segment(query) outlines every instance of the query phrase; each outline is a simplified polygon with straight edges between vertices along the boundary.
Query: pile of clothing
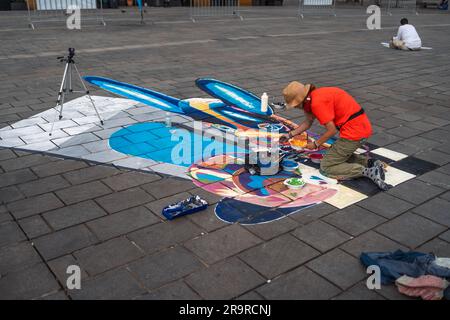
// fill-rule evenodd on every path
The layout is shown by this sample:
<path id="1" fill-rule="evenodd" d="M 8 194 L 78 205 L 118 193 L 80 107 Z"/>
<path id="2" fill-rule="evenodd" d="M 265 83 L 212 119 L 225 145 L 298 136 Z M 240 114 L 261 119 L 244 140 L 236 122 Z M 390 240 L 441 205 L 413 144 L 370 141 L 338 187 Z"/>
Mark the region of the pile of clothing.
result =
<path id="1" fill-rule="evenodd" d="M 367 267 L 375 265 L 379 267 L 381 272 L 381 284 L 390 284 L 395 283 L 400 293 L 414 297 L 420 297 L 425 300 L 439 300 L 443 298 L 450 300 L 450 289 L 449 285 L 450 277 L 450 258 L 437 257 L 432 254 L 427 254 L 413 251 L 405 252 L 401 250 L 393 252 L 363 252 L 360 257 L 361 262 Z"/>

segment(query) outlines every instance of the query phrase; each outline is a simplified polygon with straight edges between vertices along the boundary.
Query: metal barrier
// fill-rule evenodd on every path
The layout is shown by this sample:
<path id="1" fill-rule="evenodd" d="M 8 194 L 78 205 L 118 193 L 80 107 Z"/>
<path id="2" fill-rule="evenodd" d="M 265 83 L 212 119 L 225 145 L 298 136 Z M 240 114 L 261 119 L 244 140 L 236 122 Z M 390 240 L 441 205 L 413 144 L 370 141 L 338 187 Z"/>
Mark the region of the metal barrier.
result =
<path id="1" fill-rule="evenodd" d="M 240 7 L 239 0 L 190 0 L 190 18 L 194 23 L 196 17 L 204 17 L 227 16 L 231 16 L 238 17 L 243 21 L 243 18 L 240 14 Z"/>
<path id="2" fill-rule="evenodd" d="M 299 0 L 299 16 L 303 19 L 305 14 L 318 15 L 324 14 L 329 15 L 336 16 L 335 9 L 336 4 L 336 0 Z"/>
<path id="3" fill-rule="evenodd" d="M 397 14 L 404 13 L 414 14 L 418 15 L 417 8 L 417 4 L 416 0 L 388 0 L 387 7 L 387 13 L 388 15 L 392 15 L 395 13 L 399 13 Z"/>
<path id="4" fill-rule="evenodd" d="M 102 1 L 99 1 L 99 7 L 96 0 L 27 0 L 28 15 L 29 21 L 29 26 L 33 29 L 35 29 L 35 24 L 42 22 L 59 22 L 66 21 L 68 17 L 67 9 L 71 6 L 75 6 L 80 9 L 80 17 L 82 22 L 95 20 L 99 22 L 103 25 L 106 25 L 103 16 L 103 10 Z"/>

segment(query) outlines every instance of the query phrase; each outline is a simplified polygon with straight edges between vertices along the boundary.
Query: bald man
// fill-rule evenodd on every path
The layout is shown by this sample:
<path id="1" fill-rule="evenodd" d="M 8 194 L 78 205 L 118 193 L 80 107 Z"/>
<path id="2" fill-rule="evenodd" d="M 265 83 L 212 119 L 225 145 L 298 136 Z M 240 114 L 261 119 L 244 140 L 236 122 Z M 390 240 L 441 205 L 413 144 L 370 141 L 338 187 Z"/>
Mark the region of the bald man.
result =
<path id="1" fill-rule="evenodd" d="M 316 118 L 327 130 L 319 139 L 307 144 L 306 149 L 317 149 L 329 139 L 339 132 L 339 137 L 328 151 L 321 162 L 320 171 L 323 175 L 340 180 L 344 180 L 362 177 L 370 178 L 381 190 L 387 191 L 390 186 L 383 181 L 385 177 L 383 163 L 378 160 L 371 159 L 354 153 L 358 148 L 362 147 L 372 133 L 372 129 L 369 119 L 359 104 L 345 91 L 336 87 L 327 87 L 317 88 L 313 85 L 293 81 L 283 91 L 283 95 L 286 102 L 286 108 L 303 110 L 306 119 L 296 128 L 280 139 L 284 141 L 309 129 Z"/>

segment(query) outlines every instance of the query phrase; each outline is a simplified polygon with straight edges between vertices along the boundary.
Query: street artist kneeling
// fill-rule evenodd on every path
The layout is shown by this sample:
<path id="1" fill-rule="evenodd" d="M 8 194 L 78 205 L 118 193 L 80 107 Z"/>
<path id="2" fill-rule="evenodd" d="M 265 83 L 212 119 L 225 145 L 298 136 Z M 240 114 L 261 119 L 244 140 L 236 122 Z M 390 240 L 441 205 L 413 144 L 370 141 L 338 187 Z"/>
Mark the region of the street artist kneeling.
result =
<path id="1" fill-rule="evenodd" d="M 287 109 L 303 109 L 306 118 L 296 129 L 281 137 L 280 142 L 284 141 L 302 133 L 310 128 L 316 118 L 327 130 L 319 139 L 306 145 L 306 149 L 316 149 L 339 131 L 339 137 L 326 154 L 321 162 L 320 172 L 327 177 L 342 180 L 364 177 L 371 179 L 381 190 L 387 191 L 391 186 L 384 182 L 385 177 L 384 166 L 381 161 L 368 158 L 354 153 L 357 149 L 363 146 L 368 138 L 372 135 L 372 127 L 367 115 L 353 97 L 345 91 L 336 87 L 325 87 L 317 88 L 313 85 L 293 81 L 283 91 Z"/>

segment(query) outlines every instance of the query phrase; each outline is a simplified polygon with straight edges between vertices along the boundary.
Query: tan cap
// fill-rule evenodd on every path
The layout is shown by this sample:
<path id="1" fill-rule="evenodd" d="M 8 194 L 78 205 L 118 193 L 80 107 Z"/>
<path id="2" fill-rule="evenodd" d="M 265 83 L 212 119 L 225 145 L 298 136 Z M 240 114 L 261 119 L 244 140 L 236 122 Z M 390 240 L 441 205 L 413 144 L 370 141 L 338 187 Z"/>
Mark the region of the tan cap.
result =
<path id="1" fill-rule="evenodd" d="M 287 109 L 295 107 L 299 105 L 303 102 L 307 95 L 311 85 L 307 84 L 305 85 L 297 81 L 293 81 L 288 84 L 283 90 L 283 94 L 286 104 Z"/>

